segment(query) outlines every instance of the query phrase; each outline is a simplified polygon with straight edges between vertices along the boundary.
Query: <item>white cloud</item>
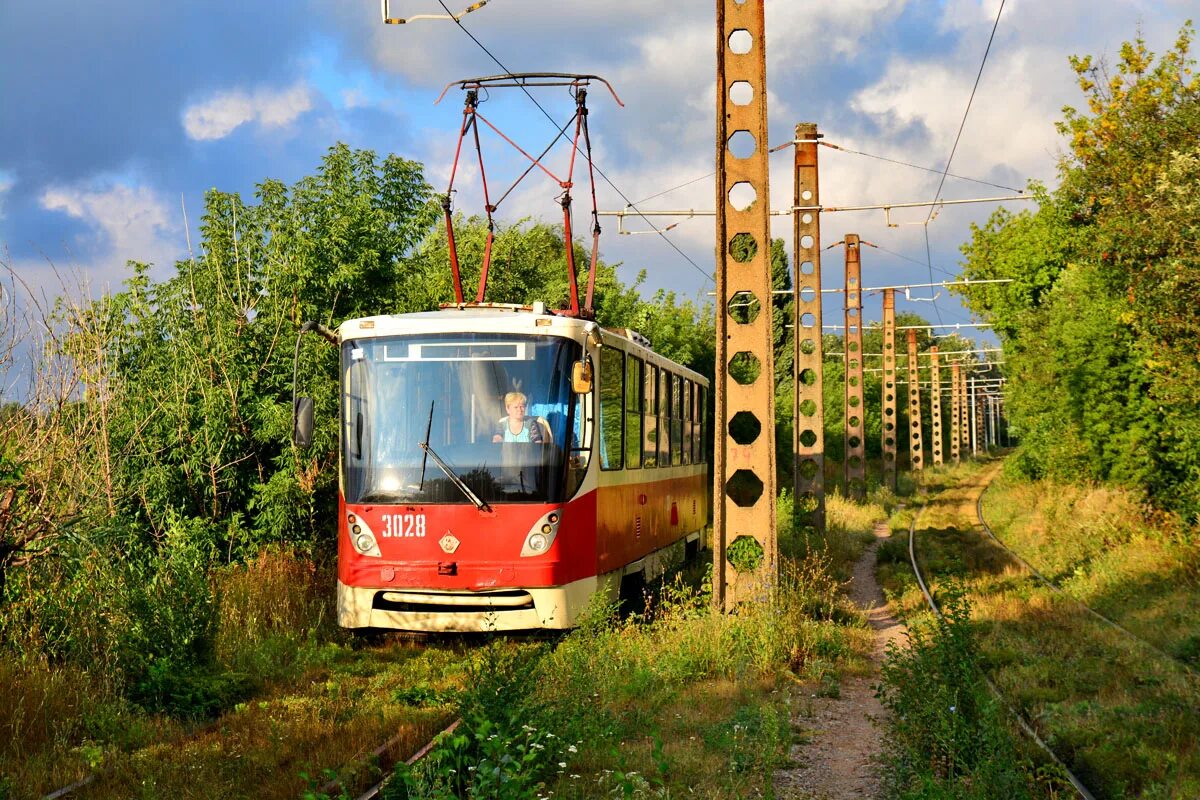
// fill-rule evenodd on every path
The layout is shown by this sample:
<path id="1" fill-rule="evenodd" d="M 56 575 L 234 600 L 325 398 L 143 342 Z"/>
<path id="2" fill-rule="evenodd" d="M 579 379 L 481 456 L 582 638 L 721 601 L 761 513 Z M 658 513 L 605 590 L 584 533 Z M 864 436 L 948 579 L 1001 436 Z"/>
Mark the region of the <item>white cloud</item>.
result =
<path id="1" fill-rule="evenodd" d="M 64 213 L 88 226 L 91 233 L 72 244 L 72 256 L 90 280 L 103 284 L 124 278 L 126 261 L 133 260 L 155 264 L 160 271 L 172 264 L 182 252 L 184 239 L 181 219 L 173 215 L 164 197 L 148 187 L 115 183 L 105 188 L 53 187 L 43 192 L 39 200 L 44 209 Z"/>
<path id="2" fill-rule="evenodd" d="M 342 106 L 346 109 L 355 109 L 369 106 L 370 102 L 365 92 L 359 88 L 348 88 L 341 91 Z"/>
<path id="3" fill-rule="evenodd" d="M 0 219 L 4 219 L 5 215 L 5 202 L 7 193 L 11 190 L 15 183 L 14 178 L 3 170 L 0 170 Z"/>
<path id="4" fill-rule="evenodd" d="M 313 97 L 310 88 L 301 82 L 282 90 L 259 89 L 251 93 L 240 89 L 219 93 L 202 102 L 191 105 L 184 112 L 182 122 L 187 135 L 194 140 L 213 140 L 223 138 L 244 124 L 257 121 L 263 128 L 276 128 L 286 126 L 313 107 Z"/>

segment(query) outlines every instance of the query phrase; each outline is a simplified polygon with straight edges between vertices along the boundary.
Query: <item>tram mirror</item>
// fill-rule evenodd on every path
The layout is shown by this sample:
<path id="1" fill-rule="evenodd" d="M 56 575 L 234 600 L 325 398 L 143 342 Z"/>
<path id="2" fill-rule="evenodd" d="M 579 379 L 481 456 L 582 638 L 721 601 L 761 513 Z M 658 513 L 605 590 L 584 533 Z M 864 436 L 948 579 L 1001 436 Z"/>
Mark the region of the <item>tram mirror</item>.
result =
<path id="1" fill-rule="evenodd" d="M 589 357 L 582 361 L 576 362 L 573 366 L 572 379 L 572 387 L 574 392 L 578 394 L 586 394 L 591 392 L 593 383 L 593 376 L 592 363 Z"/>
<path id="2" fill-rule="evenodd" d="M 313 421 L 313 399 L 306 397 L 301 397 L 296 399 L 295 403 L 293 425 L 293 444 L 300 449 L 306 449 L 312 445 Z"/>

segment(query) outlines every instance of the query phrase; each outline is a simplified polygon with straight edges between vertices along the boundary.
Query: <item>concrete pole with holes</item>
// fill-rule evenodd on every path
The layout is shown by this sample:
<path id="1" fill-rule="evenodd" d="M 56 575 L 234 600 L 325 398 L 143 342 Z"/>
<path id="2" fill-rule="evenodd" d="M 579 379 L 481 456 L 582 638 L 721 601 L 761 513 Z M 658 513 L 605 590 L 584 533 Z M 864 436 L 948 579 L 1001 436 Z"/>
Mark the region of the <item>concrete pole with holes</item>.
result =
<path id="1" fill-rule="evenodd" d="M 971 451 L 973 456 L 978 456 L 978 446 L 977 413 L 976 404 L 977 400 L 976 383 L 975 377 L 971 376 L 969 380 L 969 398 L 971 445 Z"/>
<path id="2" fill-rule="evenodd" d="M 897 416 L 895 338 L 896 327 L 895 312 L 895 289 L 884 289 L 883 298 L 883 366 L 881 391 L 882 395 L 881 449 L 883 461 L 883 484 L 894 492 L 897 487 L 897 457 L 896 424 Z"/>
<path id="3" fill-rule="evenodd" d="M 992 434 L 992 443 L 994 447 L 1000 447 L 999 430 L 999 422 L 998 415 L 999 399 L 992 396 L 990 406 L 990 414 Z"/>
<path id="4" fill-rule="evenodd" d="M 793 329 L 793 369 L 794 525 L 803 536 L 818 535 L 825 533 L 822 305 L 818 162 L 818 141 L 820 137 L 815 123 L 800 123 L 795 127 L 793 239 L 794 248 Z"/>
<path id="5" fill-rule="evenodd" d="M 845 424 L 844 443 L 844 480 L 848 497 L 861 500 L 866 494 L 865 432 L 862 347 L 862 322 L 860 239 L 857 234 L 846 234 L 844 240 L 845 252 L 844 331 L 845 368 L 844 415 Z"/>
<path id="6" fill-rule="evenodd" d="M 741 602 L 765 600 L 774 589 L 777 574 L 776 471 L 773 426 L 775 416 L 770 253 L 765 26 L 764 0 L 717 0 L 716 207 L 716 357 L 714 435 L 714 510 L 713 575 L 714 603 L 729 612 Z M 730 423 L 734 417 L 759 423 L 759 433 L 740 442 L 731 436 Z M 754 149 L 748 157 L 738 159 L 729 146 L 734 135 L 752 140 Z M 733 308 L 749 293 L 762 311 L 751 318 Z M 742 99 L 749 88 L 749 102 L 735 102 L 730 94 Z"/>
<path id="7" fill-rule="evenodd" d="M 943 451 L 944 443 L 942 413 L 939 347 L 935 345 L 930 347 L 931 367 L 931 433 L 932 439 L 931 446 L 932 462 L 935 467 L 944 464 Z"/>
<path id="8" fill-rule="evenodd" d="M 923 469 L 923 442 L 921 412 L 918 356 L 917 345 L 917 332 L 910 329 L 907 333 L 908 374 L 908 383 L 909 405 L 908 409 L 909 429 L 910 469 L 915 472 Z"/>
<path id="9" fill-rule="evenodd" d="M 961 457 L 960 439 L 961 435 L 961 404 L 959 391 L 961 372 L 961 367 L 957 363 L 952 365 L 951 372 L 951 434 L 950 438 L 951 446 L 951 458 L 954 464 L 960 463 Z"/>
<path id="10" fill-rule="evenodd" d="M 967 382 L 967 370 L 965 363 L 959 373 L 960 385 L 960 451 L 965 458 L 970 450 L 971 442 L 971 434 L 969 401 Z"/>

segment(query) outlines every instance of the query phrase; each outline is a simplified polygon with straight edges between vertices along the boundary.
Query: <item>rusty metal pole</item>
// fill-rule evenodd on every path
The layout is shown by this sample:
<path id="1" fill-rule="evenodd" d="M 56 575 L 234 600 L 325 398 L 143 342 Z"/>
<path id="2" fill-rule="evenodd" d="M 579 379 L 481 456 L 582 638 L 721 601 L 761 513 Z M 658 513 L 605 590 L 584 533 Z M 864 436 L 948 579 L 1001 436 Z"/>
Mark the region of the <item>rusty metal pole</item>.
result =
<path id="1" fill-rule="evenodd" d="M 910 469 L 914 471 L 923 470 L 923 443 L 920 396 L 919 387 L 919 370 L 917 344 L 917 331 L 907 330 L 909 414 Z"/>
<path id="2" fill-rule="evenodd" d="M 862 319 L 860 240 L 858 234 L 845 234 L 845 323 L 845 395 L 844 412 L 845 428 L 844 441 L 845 447 L 844 476 L 847 496 L 861 500 L 866 496 L 865 438 L 861 317 Z"/>
<path id="3" fill-rule="evenodd" d="M 999 404 L 998 397 L 991 397 L 989 405 L 989 415 L 991 427 L 991 442 L 993 447 L 1000 447 L 999 435 L 998 416 L 997 412 Z"/>
<path id="4" fill-rule="evenodd" d="M 895 338 L 896 327 L 895 314 L 895 289 L 884 289 L 883 306 L 883 351 L 881 447 L 883 462 L 883 484 L 894 492 L 897 487 L 897 455 L 896 426 L 897 416 Z"/>
<path id="5" fill-rule="evenodd" d="M 960 445 L 961 427 L 961 403 L 959 390 L 961 373 L 961 367 L 957 363 L 952 365 L 951 384 L 951 459 L 957 465 L 961 460 L 961 449 Z"/>
<path id="6" fill-rule="evenodd" d="M 824 534 L 825 528 L 823 361 L 820 227 L 818 165 L 818 140 L 820 136 L 815 123 L 799 123 L 796 128 L 793 229 L 794 237 L 794 346 L 793 369 L 794 403 L 793 423 L 794 469 L 794 524 L 804 536 Z"/>
<path id="7" fill-rule="evenodd" d="M 771 290 L 764 0 L 717 0 L 716 250 L 717 284 L 714 474 L 714 602 L 727 611 L 744 601 L 765 597 L 775 585 L 777 550 L 775 510 L 774 381 Z M 757 421 L 760 433 L 739 442 L 730 435 L 730 422 L 736 416 L 748 422 Z M 736 158 L 729 145 L 734 134 L 752 139 L 755 148 L 747 158 Z M 761 310 L 756 316 L 734 313 L 750 296 Z M 736 86 L 739 100 L 743 86 L 750 89 L 751 102 L 740 105 L 730 96 Z"/>
<path id="8" fill-rule="evenodd" d="M 935 345 L 930 347 L 931 367 L 931 434 L 932 438 L 931 449 L 933 466 L 941 466 L 944 462 L 943 453 L 944 441 L 943 430 L 939 352 L 939 347 Z"/>

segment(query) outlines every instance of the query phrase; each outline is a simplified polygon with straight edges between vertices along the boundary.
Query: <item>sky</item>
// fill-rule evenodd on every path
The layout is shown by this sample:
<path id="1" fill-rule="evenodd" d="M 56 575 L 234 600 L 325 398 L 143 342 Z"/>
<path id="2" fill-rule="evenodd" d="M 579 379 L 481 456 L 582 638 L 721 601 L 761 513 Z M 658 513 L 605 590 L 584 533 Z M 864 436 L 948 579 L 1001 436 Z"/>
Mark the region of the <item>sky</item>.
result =
<path id="1" fill-rule="evenodd" d="M 63 3 L 4 0 L 0 11 L 0 209 L 0 259 L 37 290 L 98 292 L 121 286 L 129 259 L 153 263 L 156 277 L 167 277 L 196 236 L 206 189 L 252 193 L 268 177 L 291 183 L 313 171 L 335 141 L 421 161 L 435 190 L 445 190 L 461 113 L 461 91 L 434 102 L 450 81 L 504 71 L 452 21 L 383 25 L 378 0 L 200 0 Z M 821 201 L 828 207 L 932 200 L 964 114 L 1002 0 L 766 0 L 770 144 L 787 142 L 797 121 L 816 122 L 828 143 L 930 168 L 932 173 L 826 147 L 820 150 Z M 616 188 L 600 181 L 599 206 L 609 210 L 682 186 L 638 205 L 644 209 L 714 208 L 715 2 L 692 0 L 493 0 L 461 22 L 508 70 L 594 73 L 609 79 L 625 105 L 621 109 L 603 90 L 590 93 L 590 124 L 596 163 Z M 1121 43 L 1140 34 L 1155 53 L 1165 51 L 1196 6 L 1194 0 L 1007 0 L 950 171 L 996 186 L 948 177 L 941 196 L 948 199 L 1008 196 L 1032 179 L 1054 185 L 1063 142 L 1054 129 L 1064 105 L 1083 105 L 1067 60 L 1072 53 L 1115 58 Z M 997 203 L 945 207 L 926 227 L 927 208 L 893 212 L 892 228 L 881 211 L 823 214 L 822 242 L 830 245 L 852 231 L 879 248 L 863 250 L 864 287 L 953 280 L 971 223 L 983 223 Z M 713 289 L 713 218 L 655 219 L 677 249 L 656 235 L 619 235 L 616 220 L 605 220 L 600 253 L 629 282 L 645 269 L 644 292 L 665 288 L 702 302 Z M 540 151 L 556 131 L 526 97 L 512 90 L 492 92 L 481 110 L 527 150 Z M 556 184 L 530 178 L 500 209 L 501 218 L 560 220 Z M 971 321 L 956 297 L 916 288 L 897 307 L 949 324 Z M 792 200 L 790 149 L 772 156 L 771 206 L 786 209 Z M 485 139 L 489 178 L 498 184 L 523 166 L 495 137 Z M 477 167 L 466 165 L 457 180 L 456 209 L 481 213 Z M 445 14 L 437 0 L 390 0 L 390 15 Z M 535 95 L 560 123 L 570 117 L 573 100 L 557 88 Z M 842 255 L 831 249 L 822 258 L 825 287 L 841 282 Z M 826 294 L 826 323 L 840 318 L 840 299 Z M 866 296 L 865 320 L 880 318 L 879 297 Z M 790 219 L 777 217 L 773 235 L 790 239 Z M 577 189 L 577 219 L 586 221 L 587 197 Z M 561 145 L 549 159 L 563 170 L 567 151 Z M 462 11 L 469 0 L 444 0 L 452 12 Z"/>

